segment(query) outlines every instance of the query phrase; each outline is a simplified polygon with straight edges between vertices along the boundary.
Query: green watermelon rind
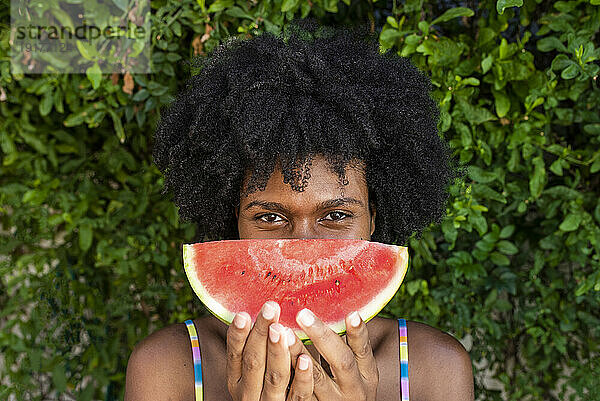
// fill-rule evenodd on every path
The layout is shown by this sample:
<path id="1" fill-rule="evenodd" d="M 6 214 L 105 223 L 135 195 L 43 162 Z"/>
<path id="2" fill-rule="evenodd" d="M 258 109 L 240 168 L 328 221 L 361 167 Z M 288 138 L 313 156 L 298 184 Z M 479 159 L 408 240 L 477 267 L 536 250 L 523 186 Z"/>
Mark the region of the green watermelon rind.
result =
<path id="1" fill-rule="evenodd" d="M 229 325 L 233 320 L 235 313 L 232 312 L 223 307 L 220 303 L 215 301 L 209 294 L 195 274 L 195 271 L 193 267 L 194 253 L 193 244 L 183 244 L 183 259 L 185 272 L 192 288 L 201 301 L 213 315 L 223 322 Z"/>
<path id="2" fill-rule="evenodd" d="M 397 251 L 398 257 L 396 265 L 396 274 L 390 281 L 373 300 L 357 311 L 361 318 L 365 323 L 375 317 L 395 295 L 403 281 L 408 269 L 408 262 L 409 256 L 407 247 L 393 245 L 381 244 L 388 247 L 392 247 Z M 224 307 L 212 298 L 197 277 L 193 267 L 194 253 L 193 244 L 183 244 L 183 259 L 185 272 L 192 288 L 201 301 L 213 315 L 226 324 L 230 325 L 234 318 L 235 314 Z M 345 319 L 327 325 L 339 335 L 344 335 L 346 331 Z M 300 340 L 305 344 L 312 344 L 307 334 L 302 329 L 295 329 L 295 333 Z"/>

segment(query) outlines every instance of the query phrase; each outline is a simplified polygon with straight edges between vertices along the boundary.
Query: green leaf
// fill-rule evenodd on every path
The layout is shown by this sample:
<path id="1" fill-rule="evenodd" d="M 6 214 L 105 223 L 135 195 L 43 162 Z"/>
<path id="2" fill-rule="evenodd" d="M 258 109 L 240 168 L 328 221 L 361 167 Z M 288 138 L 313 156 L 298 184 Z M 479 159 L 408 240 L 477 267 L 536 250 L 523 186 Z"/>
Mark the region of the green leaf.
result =
<path id="1" fill-rule="evenodd" d="M 91 381 L 83 390 L 78 393 L 77 400 L 80 401 L 91 401 L 93 397 L 95 389 L 95 387 Z"/>
<path id="2" fill-rule="evenodd" d="M 73 113 L 68 116 L 63 122 L 63 124 L 67 127 L 71 127 L 75 126 L 80 125 L 85 121 L 86 113 L 84 112 L 81 112 L 77 113 Z"/>
<path id="3" fill-rule="evenodd" d="M 470 85 L 475 86 L 479 86 L 480 84 L 480 80 L 474 77 L 468 77 L 459 82 L 464 86 Z"/>
<path id="4" fill-rule="evenodd" d="M 496 252 L 492 252 L 490 255 L 490 260 L 495 264 L 499 266 L 508 266 L 510 265 L 510 261 L 508 257 L 500 253 Z"/>
<path id="5" fill-rule="evenodd" d="M 563 171 L 562 164 L 560 159 L 558 159 L 554 161 L 549 168 L 553 173 L 559 176 L 561 176 L 563 175 Z"/>
<path id="6" fill-rule="evenodd" d="M 138 101 L 142 101 L 148 98 L 150 95 L 149 91 L 145 89 L 142 89 L 136 93 L 133 97 L 133 101 L 140 102 Z"/>
<path id="7" fill-rule="evenodd" d="M 579 297 L 585 294 L 595 287 L 595 285 L 594 281 L 589 279 L 585 279 L 576 290 L 575 292 L 575 296 Z"/>
<path id="8" fill-rule="evenodd" d="M 468 174 L 470 178 L 477 182 L 482 183 L 489 183 L 495 180 L 497 176 L 494 172 L 486 171 L 479 167 L 473 165 L 468 167 Z"/>
<path id="9" fill-rule="evenodd" d="M 394 17 L 390 15 L 391 16 L 387 16 L 386 21 L 389 25 L 396 29 L 398 29 L 398 23 L 396 19 Z"/>
<path id="10" fill-rule="evenodd" d="M 566 68 L 562 71 L 561 76 L 564 79 L 572 79 L 578 76 L 580 72 L 580 67 L 576 64 L 571 64 Z"/>
<path id="11" fill-rule="evenodd" d="M 53 6 L 55 7 L 52 7 L 52 13 L 60 23 L 61 26 L 70 28 L 71 32 L 75 32 L 75 27 L 73 23 L 70 14 L 65 11 L 57 6 Z"/>
<path id="12" fill-rule="evenodd" d="M 493 93 L 495 101 L 496 114 L 500 117 L 504 117 L 510 109 L 510 98 L 502 91 L 495 91 L 494 89 Z"/>
<path id="13" fill-rule="evenodd" d="M 477 263 L 468 263 L 470 264 L 465 264 L 458 266 L 457 271 L 463 274 L 467 280 L 473 280 L 478 278 L 487 276 L 487 272 L 481 264 Z"/>
<path id="14" fill-rule="evenodd" d="M 299 0 L 284 0 L 282 6 L 281 5 L 281 10 L 282 12 L 286 12 L 290 10 L 292 10 L 296 8 L 299 2 Z"/>
<path id="15" fill-rule="evenodd" d="M 115 130 L 115 132 L 121 143 L 125 142 L 125 134 L 121 119 L 117 114 L 116 112 L 111 109 L 109 109 L 109 114 L 111 115 L 113 122 L 113 126 Z"/>
<path id="16" fill-rule="evenodd" d="M 503 227 L 501 231 L 500 230 L 499 238 L 504 239 L 511 237 L 515 230 L 515 226 L 513 225 L 510 225 Z"/>
<path id="17" fill-rule="evenodd" d="M 581 214 L 577 214 L 569 213 L 560 225 L 559 228 L 562 231 L 568 232 L 576 230 L 579 226 L 581 222 L 582 218 Z"/>
<path id="18" fill-rule="evenodd" d="M 546 172 L 543 158 L 540 156 L 533 158 L 534 170 L 530 178 L 529 185 L 530 191 L 533 198 L 537 198 L 541 195 L 545 182 Z"/>
<path id="19" fill-rule="evenodd" d="M 599 159 L 595 160 L 593 164 L 591 165 L 590 169 L 590 173 L 594 174 L 595 173 L 599 171 L 600 171 L 600 157 Z"/>
<path id="20" fill-rule="evenodd" d="M 552 70 L 561 70 L 571 65 L 575 65 L 576 63 L 572 60 L 571 60 L 564 54 L 558 54 L 553 60 L 551 66 Z"/>
<path id="21" fill-rule="evenodd" d="M 128 7 L 129 1 L 127 0 L 112 0 L 113 3 L 119 7 L 122 11 L 127 12 L 129 11 Z"/>
<path id="22" fill-rule="evenodd" d="M 59 393 L 65 392 L 67 385 L 67 381 L 65 371 L 65 367 L 63 363 L 58 363 L 54 368 L 52 372 L 52 380 L 54 385 Z"/>
<path id="23" fill-rule="evenodd" d="M 98 89 L 102 80 L 102 72 L 98 64 L 98 62 L 95 62 L 93 66 L 88 67 L 86 70 L 86 74 L 88 78 L 92 84 L 93 89 Z"/>
<path id="24" fill-rule="evenodd" d="M 486 108 L 482 107 L 473 105 L 463 100 L 459 100 L 460 110 L 461 108 L 466 119 L 473 125 L 478 125 L 490 120 L 494 120 L 497 118 Z"/>
<path id="25" fill-rule="evenodd" d="M 481 63 L 482 71 L 483 74 L 485 74 L 489 71 L 492 66 L 493 60 L 493 56 L 491 55 L 489 55 L 483 59 Z"/>
<path id="26" fill-rule="evenodd" d="M 39 153 L 46 154 L 48 153 L 45 141 L 41 140 L 38 136 L 27 131 L 19 130 L 18 133 L 23 138 L 25 142 L 39 152 Z"/>
<path id="27" fill-rule="evenodd" d="M 76 45 L 81 55 L 86 59 L 91 61 L 95 60 L 98 56 L 97 50 L 95 48 L 92 44 L 87 44 L 77 39 L 76 44 Z"/>
<path id="28" fill-rule="evenodd" d="M 54 101 L 54 94 L 52 91 L 48 91 L 46 92 L 45 92 L 39 105 L 39 109 L 41 116 L 45 116 L 49 114 L 52 108 Z"/>
<path id="29" fill-rule="evenodd" d="M 47 192 L 36 189 L 31 189 L 24 193 L 21 202 L 33 205 L 39 205 L 45 201 L 47 197 Z"/>
<path id="30" fill-rule="evenodd" d="M 554 50 L 558 50 L 563 52 L 567 52 L 567 49 L 559 38 L 555 36 L 548 36 L 538 40 L 536 44 L 538 49 L 543 52 L 548 52 Z"/>
<path id="31" fill-rule="evenodd" d="M 511 7 L 521 7 L 523 4 L 523 0 L 497 0 L 496 7 L 497 11 L 499 14 L 503 14 L 505 9 Z"/>
<path id="32" fill-rule="evenodd" d="M 234 0 L 218 0 L 213 3 L 212 3 L 207 11 L 208 13 L 212 13 L 224 10 L 224 9 L 232 7 L 234 4 Z"/>
<path id="33" fill-rule="evenodd" d="M 483 216 L 479 215 L 469 215 L 469 220 L 473 225 L 480 235 L 482 235 L 486 233 L 488 228 L 487 220 Z"/>
<path id="34" fill-rule="evenodd" d="M 440 16 L 433 21 L 432 21 L 431 25 L 437 24 L 441 22 L 446 22 L 459 17 L 470 17 L 474 15 L 474 11 L 469 8 L 463 7 L 456 7 L 446 11 Z"/>
<path id="35" fill-rule="evenodd" d="M 498 291 L 495 289 L 493 289 L 488 295 L 485 300 L 484 305 L 487 309 L 488 308 L 491 306 L 493 306 L 496 301 L 498 297 Z"/>
<path id="36" fill-rule="evenodd" d="M 419 290 L 421 286 L 421 284 L 420 280 L 415 280 L 411 281 L 406 284 L 406 288 L 410 296 L 414 296 Z"/>
<path id="37" fill-rule="evenodd" d="M 484 184 L 474 184 L 472 189 L 473 195 L 479 199 L 488 199 L 496 201 L 503 203 L 507 203 L 506 198 L 501 194 Z"/>
<path id="38" fill-rule="evenodd" d="M 499 55 L 499 59 L 502 60 L 508 57 L 509 47 L 507 40 L 503 37 L 499 46 L 498 47 Z"/>
<path id="39" fill-rule="evenodd" d="M 237 6 L 233 6 L 233 7 L 226 10 L 224 14 L 237 18 L 239 18 L 244 19 L 242 18 L 253 20 L 253 17 L 246 12 L 241 8 Z"/>
<path id="40" fill-rule="evenodd" d="M 592 124 L 588 124 L 584 125 L 584 132 L 590 135 L 600 135 L 600 123 L 590 123 Z"/>
<path id="41" fill-rule="evenodd" d="M 492 251 L 494 247 L 494 244 L 486 241 L 480 240 L 475 243 L 476 248 L 477 248 L 484 252 L 488 253 Z"/>
<path id="42" fill-rule="evenodd" d="M 511 255 L 518 253 L 518 248 L 511 242 L 506 240 L 502 240 L 497 243 L 497 247 L 500 252 L 504 254 Z"/>
<path id="43" fill-rule="evenodd" d="M 93 235 L 93 231 L 91 226 L 89 223 L 85 223 L 79 226 L 79 246 L 82 251 L 85 252 L 89 249 L 92 243 Z"/>
<path id="44" fill-rule="evenodd" d="M 17 149 L 10 135 L 4 130 L 0 130 L 0 148 L 4 153 L 8 155 L 9 154 L 17 153 Z"/>

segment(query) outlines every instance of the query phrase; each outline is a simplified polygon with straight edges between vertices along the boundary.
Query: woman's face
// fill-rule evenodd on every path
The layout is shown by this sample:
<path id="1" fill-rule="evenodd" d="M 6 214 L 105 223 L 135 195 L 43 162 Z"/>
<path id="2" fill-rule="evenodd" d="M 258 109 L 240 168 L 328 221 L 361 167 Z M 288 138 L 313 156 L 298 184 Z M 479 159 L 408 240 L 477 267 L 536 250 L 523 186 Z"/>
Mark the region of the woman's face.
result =
<path id="1" fill-rule="evenodd" d="M 364 170 L 360 167 L 355 168 L 347 167 L 346 174 L 349 183 L 344 186 L 339 183 L 337 174 L 330 171 L 324 157 L 318 156 L 313 159 L 310 171 L 311 175 L 303 192 L 294 191 L 289 184 L 284 184 L 281 170 L 276 168 L 269 180 L 264 191 L 256 191 L 246 197 L 242 196 L 239 209 L 235 210 L 238 223 L 239 239 L 298 238 L 330 238 L 370 240 L 375 228 L 375 210 L 371 213 L 369 208 L 368 189 L 364 179 Z"/>

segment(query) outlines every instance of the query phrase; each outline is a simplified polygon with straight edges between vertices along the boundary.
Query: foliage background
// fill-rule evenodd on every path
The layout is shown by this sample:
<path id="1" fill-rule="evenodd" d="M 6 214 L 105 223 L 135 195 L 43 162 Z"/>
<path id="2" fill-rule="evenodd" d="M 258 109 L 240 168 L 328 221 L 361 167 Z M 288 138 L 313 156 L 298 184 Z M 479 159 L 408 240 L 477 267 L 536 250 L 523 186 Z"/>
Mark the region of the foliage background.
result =
<path id="1" fill-rule="evenodd" d="M 57 399 L 122 400 L 127 359 L 135 344 L 160 327 L 206 313 L 188 285 L 181 264 L 180 244 L 194 239 L 194 227 L 179 223 L 175 206 L 161 194 L 163 179 L 151 162 L 151 134 L 161 107 L 169 102 L 190 73 L 183 62 L 195 54 L 208 54 L 224 37 L 277 31 L 294 17 L 314 16 L 325 23 L 348 23 L 366 18 L 379 34 L 381 46 L 408 57 L 432 77 L 442 109 L 440 128 L 462 163 L 469 166 L 467 179 L 452 186 L 445 223 L 410 241 L 412 264 L 402 289 L 381 314 L 422 321 L 452 333 L 466 344 L 475 367 L 478 400 L 600 400 L 600 378 L 600 126 L 599 51 L 600 0 L 549 1 L 533 0 L 436 1 L 238 0 L 152 0 L 153 74 L 92 76 L 51 74 L 32 75 L 10 74 L 8 0 L 2 0 L 0 51 L 0 399 L 35 400 Z M 53 19 L 58 2 L 49 2 L 48 19 Z"/>

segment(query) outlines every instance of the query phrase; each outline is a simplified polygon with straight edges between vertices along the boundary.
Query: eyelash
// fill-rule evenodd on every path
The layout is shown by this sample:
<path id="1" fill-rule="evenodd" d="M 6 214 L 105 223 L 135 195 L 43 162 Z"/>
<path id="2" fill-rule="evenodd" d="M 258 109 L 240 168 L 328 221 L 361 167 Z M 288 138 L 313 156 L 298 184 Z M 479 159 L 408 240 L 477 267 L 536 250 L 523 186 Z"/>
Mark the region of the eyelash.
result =
<path id="1" fill-rule="evenodd" d="M 279 221 L 269 221 L 263 220 L 263 217 L 270 216 L 275 216 L 280 218 L 282 217 L 278 215 L 273 213 L 268 213 L 266 214 L 260 215 L 255 218 L 255 220 L 266 223 L 275 223 Z"/>
<path id="2" fill-rule="evenodd" d="M 336 220 L 330 219 L 324 219 L 326 220 L 336 222 L 344 220 L 353 217 L 352 215 L 344 212 L 338 211 L 332 211 L 327 214 L 327 216 L 328 216 L 333 213 L 344 215 L 345 216 L 341 218 Z M 268 213 L 257 216 L 256 216 L 255 220 L 256 220 L 267 223 L 277 223 L 280 221 L 269 221 L 263 220 L 263 217 L 270 216 L 275 216 L 280 218 L 282 217 L 277 214 L 273 213 Z"/>

